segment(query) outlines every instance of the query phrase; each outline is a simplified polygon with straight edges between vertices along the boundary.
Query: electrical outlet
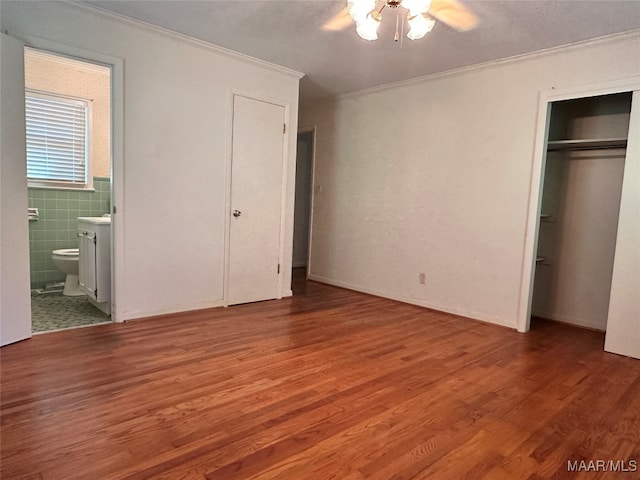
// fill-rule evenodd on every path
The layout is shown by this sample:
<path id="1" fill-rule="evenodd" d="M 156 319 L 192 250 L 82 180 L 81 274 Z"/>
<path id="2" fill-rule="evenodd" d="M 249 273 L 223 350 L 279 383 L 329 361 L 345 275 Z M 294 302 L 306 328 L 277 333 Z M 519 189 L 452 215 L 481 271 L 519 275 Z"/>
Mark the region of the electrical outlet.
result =
<path id="1" fill-rule="evenodd" d="M 426 277 L 425 273 L 419 273 L 419 284 L 423 284 L 422 285 L 426 284 Z"/>

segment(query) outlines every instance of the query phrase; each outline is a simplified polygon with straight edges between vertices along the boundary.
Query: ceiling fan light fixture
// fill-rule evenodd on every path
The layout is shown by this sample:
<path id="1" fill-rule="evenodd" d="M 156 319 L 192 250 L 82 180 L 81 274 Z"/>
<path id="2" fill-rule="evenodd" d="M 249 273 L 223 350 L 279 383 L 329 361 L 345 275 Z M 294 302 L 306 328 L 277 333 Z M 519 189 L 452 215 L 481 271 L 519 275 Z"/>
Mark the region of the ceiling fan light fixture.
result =
<path id="1" fill-rule="evenodd" d="M 377 0 L 348 0 L 347 5 L 349 14 L 356 23 L 363 22 L 366 20 L 368 14 L 374 10 L 376 6 Z"/>
<path id="2" fill-rule="evenodd" d="M 407 34 L 407 37 L 412 40 L 417 40 L 422 38 L 428 33 L 432 30 L 435 24 L 435 20 L 423 13 L 411 16 L 411 12 L 408 17 L 408 22 L 411 28 Z"/>
<path id="3" fill-rule="evenodd" d="M 370 41 L 378 39 L 377 31 L 382 19 L 381 14 L 375 11 L 371 11 L 362 22 L 357 22 L 356 29 L 359 36 L 364 39 Z"/>
<path id="4" fill-rule="evenodd" d="M 426 13 L 429 9 L 431 5 L 431 0 L 402 0 L 401 6 L 408 10 L 409 10 L 410 16 L 415 16 L 422 13 Z"/>

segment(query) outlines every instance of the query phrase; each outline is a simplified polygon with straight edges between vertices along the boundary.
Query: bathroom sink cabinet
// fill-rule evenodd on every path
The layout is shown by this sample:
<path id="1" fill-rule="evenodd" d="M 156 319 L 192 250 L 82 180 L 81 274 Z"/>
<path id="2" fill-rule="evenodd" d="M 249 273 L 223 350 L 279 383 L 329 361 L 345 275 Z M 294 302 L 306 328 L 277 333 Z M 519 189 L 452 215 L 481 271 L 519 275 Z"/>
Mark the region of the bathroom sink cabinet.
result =
<path id="1" fill-rule="evenodd" d="M 110 227 L 110 219 L 101 217 L 78 217 L 79 255 L 79 287 L 87 296 L 90 302 L 105 313 L 110 315 L 111 296 Z"/>

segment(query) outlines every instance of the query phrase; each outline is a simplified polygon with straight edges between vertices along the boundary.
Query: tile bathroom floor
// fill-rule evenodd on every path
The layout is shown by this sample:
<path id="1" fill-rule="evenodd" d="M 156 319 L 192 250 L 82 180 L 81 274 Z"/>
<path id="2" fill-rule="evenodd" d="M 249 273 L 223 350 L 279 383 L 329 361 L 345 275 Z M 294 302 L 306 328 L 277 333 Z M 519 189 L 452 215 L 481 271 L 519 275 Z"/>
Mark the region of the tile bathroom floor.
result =
<path id="1" fill-rule="evenodd" d="M 110 322 L 111 318 L 92 305 L 85 296 L 77 296 L 75 297 L 63 296 L 61 290 L 60 292 L 32 293 L 31 297 L 32 315 L 32 332 L 37 333 L 56 330 L 72 328 Z"/>

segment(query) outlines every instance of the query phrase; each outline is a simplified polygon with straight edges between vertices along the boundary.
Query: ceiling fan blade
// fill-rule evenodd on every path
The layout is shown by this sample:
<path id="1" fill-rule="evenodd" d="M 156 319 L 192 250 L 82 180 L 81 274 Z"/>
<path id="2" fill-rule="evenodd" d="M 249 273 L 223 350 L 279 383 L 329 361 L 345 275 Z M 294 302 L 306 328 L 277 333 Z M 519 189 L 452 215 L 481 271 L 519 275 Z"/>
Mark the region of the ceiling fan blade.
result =
<path id="1" fill-rule="evenodd" d="M 348 10 L 346 7 L 336 14 L 323 25 L 322 29 L 326 31 L 338 31 L 343 30 L 352 24 L 353 22 Z"/>
<path id="2" fill-rule="evenodd" d="M 459 31 L 467 31 L 476 27 L 479 21 L 477 16 L 472 12 L 456 0 L 432 0 L 428 13 L 440 21 Z"/>

